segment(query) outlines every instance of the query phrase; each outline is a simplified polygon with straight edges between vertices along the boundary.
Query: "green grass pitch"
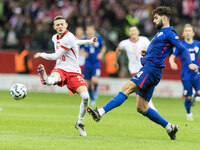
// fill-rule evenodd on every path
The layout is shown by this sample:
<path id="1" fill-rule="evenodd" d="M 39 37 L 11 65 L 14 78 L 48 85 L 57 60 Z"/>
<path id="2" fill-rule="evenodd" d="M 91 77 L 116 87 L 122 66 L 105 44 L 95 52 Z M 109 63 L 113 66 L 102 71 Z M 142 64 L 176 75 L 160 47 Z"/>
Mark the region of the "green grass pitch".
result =
<path id="1" fill-rule="evenodd" d="M 142 115 L 136 112 L 135 97 L 131 97 L 121 106 L 105 115 L 99 123 L 94 122 L 91 117 L 87 113 L 84 122 L 88 137 L 80 137 L 78 132 L 74 126 L 77 120 L 80 102 L 79 96 L 75 95 L 71 97 L 67 94 L 39 93 L 29 92 L 27 96 L 24 100 L 17 101 L 12 99 L 8 91 L 0 91 L 0 107 L 4 109 L 0 113 L 0 150 L 162 150 L 196 150 L 200 149 L 200 107 L 198 103 L 191 109 L 195 118 L 193 122 L 186 121 L 186 114 L 184 109 L 183 100 L 171 98 L 159 98 L 153 97 L 153 101 L 160 114 L 166 119 L 171 122 L 179 125 L 179 131 L 177 134 L 177 140 L 173 141 L 169 138 L 165 130 L 160 126 L 154 123 Z M 98 100 L 97 106 L 100 107 L 106 104 L 112 97 L 108 96 L 100 96 Z"/>

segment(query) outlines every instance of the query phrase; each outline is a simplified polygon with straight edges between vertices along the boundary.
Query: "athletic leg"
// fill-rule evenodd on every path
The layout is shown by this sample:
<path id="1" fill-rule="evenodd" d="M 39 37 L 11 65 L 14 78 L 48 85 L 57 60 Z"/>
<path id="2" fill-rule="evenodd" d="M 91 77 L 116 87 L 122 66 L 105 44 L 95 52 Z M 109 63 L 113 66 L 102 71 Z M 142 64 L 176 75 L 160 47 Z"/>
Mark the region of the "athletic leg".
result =
<path id="1" fill-rule="evenodd" d="M 89 114 L 92 115 L 93 119 L 97 122 L 99 121 L 104 114 L 113 109 L 119 106 L 127 99 L 130 94 L 139 90 L 140 89 L 134 82 L 130 81 L 128 81 L 124 86 L 121 91 L 122 92 L 119 92 L 117 96 L 113 97 L 105 106 L 97 110 L 94 110 L 88 107 L 86 108 Z"/>
<path id="2" fill-rule="evenodd" d="M 176 139 L 176 132 L 178 131 L 178 127 L 177 125 L 173 125 L 171 124 L 159 115 L 159 113 L 150 107 L 148 105 L 148 101 L 144 99 L 144 98 L 139 95 L 137 95 L 137 111 L 147 117 L 154 122 L 160 125 L 167 130 L 167 132 L 172 140 Z"/>
<path id="3" fill-rule="evenodd" d="M 44 66 L 41 64 L 39 64 L 38 69 L 38 73 L 40 77 L 41 81 L 43 85 L 47 85 L 49 86 L 53 85 L 57 83 L 60 83 L 62 81 L 61 78 L 60 74 L 57 72 L 52 72 L 50 76 L 48 77 L 45 70 Z"/>
<path id="4" fill-rule="evenodd" d="M 87 134 L 84 128 L 83 122 L 86 112 L 86 108 L 89 104 L 89 95 L 87 89 L 87 87 L 85 86 L 80 86 L 76 91 L 80 96 L 81 97 L 81 101 L 79 113 L 78 120 L 75 125 L 75 127 L 79 132 L 80 136 L 87 136 Z"/>
<path id="5" fill-rule="evenodd" d="M 191 111 L 192 101 L 192 80 L 182 80 L 183 85 L 184 89 L 183 94 L 185 98 L 184 104 L 186 112 L 186 116 L 187 120 L 192 121 L 193 119 L 193 115 Z"/>

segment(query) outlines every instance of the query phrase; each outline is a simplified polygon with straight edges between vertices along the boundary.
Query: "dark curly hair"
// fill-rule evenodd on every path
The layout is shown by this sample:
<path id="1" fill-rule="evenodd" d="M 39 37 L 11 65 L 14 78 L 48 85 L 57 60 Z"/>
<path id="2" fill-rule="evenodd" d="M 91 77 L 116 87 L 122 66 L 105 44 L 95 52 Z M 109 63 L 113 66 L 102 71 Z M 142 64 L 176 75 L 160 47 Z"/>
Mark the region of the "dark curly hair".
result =
<path id="1" fill-rule="evenodd" d="M 167 16 L 169 20 L 171 18 L 172 14 L 172 12 L 170 8 L 165 6 L 161 6 L 157 7 L 155 10 L 154 8 L 152 15 L 153 13 L 153 17 L 156 13 L 157 14 L 160 16 Z"/>

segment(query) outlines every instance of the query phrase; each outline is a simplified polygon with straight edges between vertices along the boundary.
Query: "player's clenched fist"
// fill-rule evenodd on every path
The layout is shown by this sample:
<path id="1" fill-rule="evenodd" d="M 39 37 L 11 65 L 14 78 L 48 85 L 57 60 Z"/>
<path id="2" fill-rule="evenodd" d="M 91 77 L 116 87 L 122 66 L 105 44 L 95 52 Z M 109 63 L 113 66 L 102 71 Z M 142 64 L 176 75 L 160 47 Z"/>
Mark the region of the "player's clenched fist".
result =
<path id="1" fill-rule="evenodd" d="M 198 73 L 198 66 L 195 64 L 191 64 L 189 65 L 189 69 L 190 69 Z"/>
<path id="2" fill-rule="evenodd" d="M 141 50 L 141 54 L 143 57 L 146 56 L 146 50 Z"/>

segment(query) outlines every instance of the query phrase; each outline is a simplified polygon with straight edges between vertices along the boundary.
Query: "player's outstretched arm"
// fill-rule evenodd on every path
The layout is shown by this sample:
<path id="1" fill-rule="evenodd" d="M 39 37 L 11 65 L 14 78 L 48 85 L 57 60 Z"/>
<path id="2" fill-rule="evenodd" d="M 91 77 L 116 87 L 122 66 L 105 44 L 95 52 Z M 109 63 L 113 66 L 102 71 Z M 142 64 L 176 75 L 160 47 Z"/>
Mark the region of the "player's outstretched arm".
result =
<path id="1" fill-rule="evenodd" d="M 106 47 L 107 46 L 103 45 L 100 52 L 97 56 L 98 61 L 99 60 L 103 60 L 103 57 L 106 51 Z"/>
<path id="2" fill-rule="evenodd" d="M 77 44 L 80 45 L 88 45 L 93 44 L 97 41 L 97 37 L 93 37 L 92 39 L 88 40 L 77 40 Z"/>
<path id="3" fill-rule="evenodd" d="M 172 54 L 169 59 L 169 63 L 171 68 L 174 70 L 178 70 L 178 67 L 176 63 L 175 64 L 175 60 L 176 56 Z"/>
<path id="4" fill-rule="evenodd" d="M 114 65 L 118 70 L 119 68 L 118 59 L 121 53 L 121 51 L 120 46 L 118 46 L 115 51 L 116 52 L 116 56 L 114 61 Z"/>
<path id="5" fill-rule="evenodd" d="M 60 58 L 65 52 L 67 50 L 61 49 L 60 49 L 54 53 L 49 54 L 45 53 L 36 53 L 34 56 L 34 58 L 39 58 L 40 57 L 47 60 L 56 60 Z"/>

